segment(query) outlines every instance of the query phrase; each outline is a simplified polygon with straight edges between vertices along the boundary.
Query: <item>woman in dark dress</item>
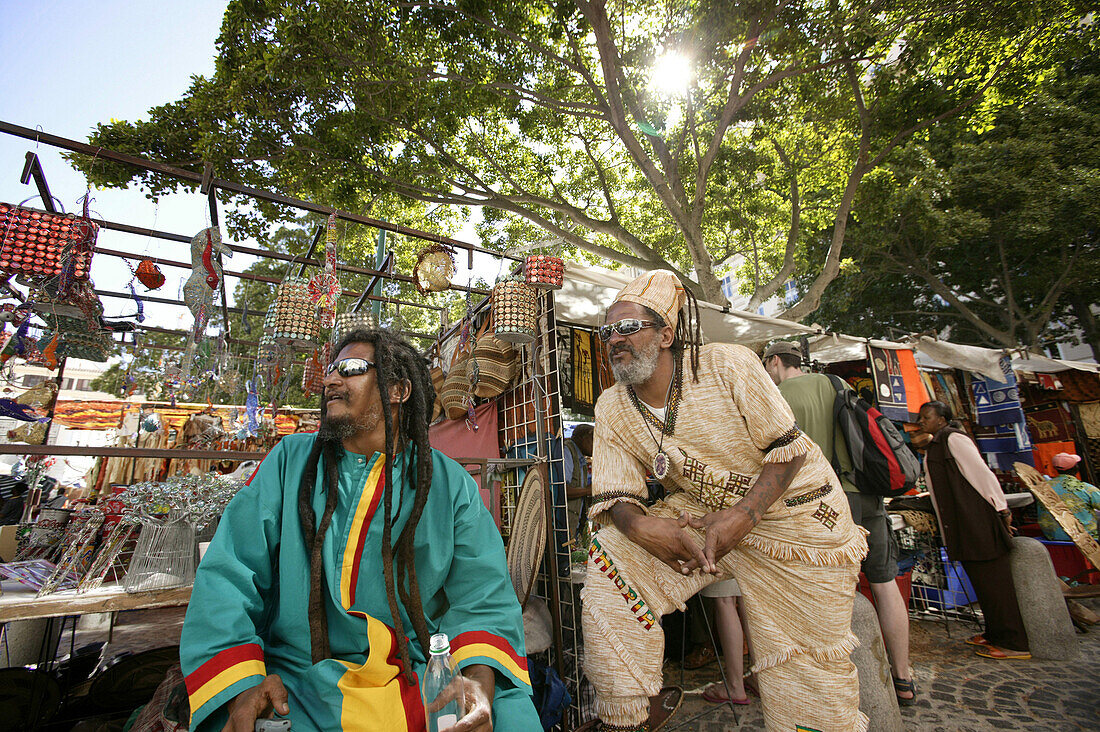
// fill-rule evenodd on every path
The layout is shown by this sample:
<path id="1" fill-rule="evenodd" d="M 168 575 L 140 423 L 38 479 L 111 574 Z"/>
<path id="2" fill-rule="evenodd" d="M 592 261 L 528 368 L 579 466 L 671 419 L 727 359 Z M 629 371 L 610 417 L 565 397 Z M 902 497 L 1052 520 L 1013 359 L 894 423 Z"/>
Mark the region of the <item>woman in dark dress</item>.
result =
<path id="1" fill-rule="evenodd" d="M 1009 558 L 1011 548 L 1012 516 L 999 483 L 982 458 L 973 440 L 964 432 L 952 426 L 950 408 L 942 402 L 932 400 L 921 407 L 918 422 L 922 430 L 933 437 L 927 448 L 925 463 L 926 477 L 949 558 L 961 562 L 974 588 L 985 619 L 986 632 L 969 638 L 966 643 L 977 646 L 978 655 L 999 660 L 1031 658 L 1028 640 L 1018 605 Z"/>

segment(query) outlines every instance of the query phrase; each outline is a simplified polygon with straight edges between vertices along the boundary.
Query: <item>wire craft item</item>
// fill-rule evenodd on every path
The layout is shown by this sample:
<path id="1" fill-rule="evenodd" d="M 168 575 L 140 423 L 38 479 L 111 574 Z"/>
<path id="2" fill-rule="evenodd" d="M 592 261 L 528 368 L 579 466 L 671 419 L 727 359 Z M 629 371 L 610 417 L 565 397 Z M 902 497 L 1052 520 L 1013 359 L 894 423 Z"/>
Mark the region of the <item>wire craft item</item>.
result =
<path id="1" fill-rule="evenodd" d="M 275 300 L 271 335 L 281 344 L 295 348 L 312 351 L 320 337 L 320 329 L 314 304 L 310 297 L 308 281 L 304 277 L 287 276 L 279 286 Z"/>
<path id="2" fill-rule="evenodd" d="M 497 283 L 492 290 L 492 313 L 494 334 L 499 338 L 517 344 L 526 344 L 534 341 L 537 325 L 537 290 L 523 282 L 509 279 Z"/>
<path id="3" fill-rule="evenodd" d="M 99 551 L 88 570 L 77 586 L 77 592 L 83 593 L 101 586 L 109 571 L 113 570 L 113 577 L 122 577 L 126 572 L 126 564 L 121 557 L 127 544 L 142 524 L 133 516 L 124 516 L 121 520 L 114 524 Z"/>
<path id="4" fill-rule="evenodd" d="M 151 291 L 159 289 L 165 282 L 165 277 L 163 273 L 153 260 L 147 258 L 141 260 L 134 272 L 136 277 L 146 289 Z"/>
<path id="5" fill-rule="evenodd" d="M 61 544 L 64 548 L 54 571 L 39 590 L 36 596 L 41 597 L 60 589 L 68 589 L 77 585 L 79 579 L 90 562 L 95 549 L 96 538 L 104 521 L 104 513 L 100 511 L 82 511 L 71 518 L 69 530 Z"/>
<path id="6" fill-rule="evenodd" d="M 131 593 L 185 586 L 194 582 L 196 562 L 195 526 L 180 518 L 163 524 L 143 521 L 135 552 L 123 581 L 125 592 Z"/>
<path id="7" fill-rule="evenodd" d="M 453 256 L 454 252 L 452 248 L 446 245 L 437 243 L 424 248 L 419 252 L 413 274 L 415 286 L 422 296 L 432 292 L 439 292 L 449 289 L 451 285 L 451 278 L 455 275 L 456 268 Z"/>
<path id="8" fill-rule="evenodd" d="M 342 291 L 341 285 L 336 272 L 336 248 L 337 244 L 336 225 L 336 217 L 333 213 L 328 220 L 326 230 L 326 241 L 324 265 L 322 271 L 310 278 L 308 282 L 308 289 L 310 297 L 316 308 L 316 315 L 319 327 L 324 328 L 332 328 L 336 315 L 337 301 Z"/>
<path id="9" fill-rule="evenodd" d="M 0 202 L 0 271 L 19 275 L 31 281 L 61 276 L 68 270 L 69 281 L 87 279 L 99 227 L 87 218 L 87 202 L 85 206 L 85 217 L 79 217 L 74 214 L 57 214 Z"/>
<path id="10" fill-rule="evenodd" d="M 65 528 L 72 512 L 70 509 L 43 508 L 31 531 L 26 548 L 15 557 L 15 561 L 20 561 L 47 557 L 60 542 L 65 533 Z M 40 423 L 44 430 L 45 425 Z"/>
<path id="11" fill-rule="evenodd" d="M 563 286 L 565 266 L 564 260 L 560 257 L 542 254 L 533 254 L 526 257 L 524 268 L 524 276 L 526 284 L 539 289 L 559 289 Z"/>

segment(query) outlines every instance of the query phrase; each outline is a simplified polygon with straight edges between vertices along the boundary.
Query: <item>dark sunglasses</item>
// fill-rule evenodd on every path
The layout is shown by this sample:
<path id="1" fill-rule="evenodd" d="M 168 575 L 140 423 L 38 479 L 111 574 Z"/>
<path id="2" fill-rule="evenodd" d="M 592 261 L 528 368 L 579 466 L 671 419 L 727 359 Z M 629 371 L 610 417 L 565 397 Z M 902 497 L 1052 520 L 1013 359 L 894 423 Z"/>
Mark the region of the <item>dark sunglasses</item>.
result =
<path id="1" fill-rule="evenodd" d="M 346 378 L 352 377 L 364 374 L 371 368 L 377 365 L 374 362 L 361 358 L 345 358 L 329 364 L 326 371 L 326 375 L 330 375 L 333 371 L 337 371 L 341 377 Z"/>
<path id="2" fill-rule="evenodd" d="M 629 336 L 637 333 L 644 328 L 653 327 L 657 324 L 652 321 L 645 321 L 633 318 L 619 320 L 617 322 L 600 326 L 597 332 L 601 341 L 606 342 L 610 340 L 613 332 L 617 333 L 622 336 Z"/>

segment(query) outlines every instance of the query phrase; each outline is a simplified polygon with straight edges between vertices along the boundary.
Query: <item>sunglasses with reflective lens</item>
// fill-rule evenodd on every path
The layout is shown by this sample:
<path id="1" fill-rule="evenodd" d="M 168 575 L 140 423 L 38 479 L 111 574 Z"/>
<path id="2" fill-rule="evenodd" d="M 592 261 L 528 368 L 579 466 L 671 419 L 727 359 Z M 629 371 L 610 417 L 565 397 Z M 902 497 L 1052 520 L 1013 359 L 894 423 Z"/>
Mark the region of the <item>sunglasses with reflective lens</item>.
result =
<path id="1" fill-rule="evenodd" d="M 625 337 L 637 333 L 644 328 L 655 327 L 656 323 L 652 321 L 645 321 L 633 318 L 629 318 L 612 323 L 600 326 L 598 330 L 598 335 L 602 342 L 606 342 L 610 340 L 613 332 Z"/>
<path id="2" fill-rule="evenodd" d="M 327 368 L 326 375 L 330 374 L 336 370 L 342 378 L 347 378 L 364 374 L 371 368 L 377 365 L 374 362 L 361 358 L 345 358 L 332 363 Z"/>

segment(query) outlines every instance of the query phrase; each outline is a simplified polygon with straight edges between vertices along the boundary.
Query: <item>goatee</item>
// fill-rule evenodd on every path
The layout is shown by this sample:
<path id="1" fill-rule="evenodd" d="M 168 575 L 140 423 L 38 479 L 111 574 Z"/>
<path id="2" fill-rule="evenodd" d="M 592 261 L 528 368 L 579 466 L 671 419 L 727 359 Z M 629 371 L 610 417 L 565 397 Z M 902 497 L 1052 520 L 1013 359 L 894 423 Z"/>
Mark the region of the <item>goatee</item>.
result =
<path id="1" fill-rule="evenodd" d="M 621 364 L 611 358 L 611 371 L 617 382 L 627 385 L 638 385 L 647 381 L 653 374 L 657 368 L 660 349 L 657 339 L 652 339 L 639 348 L 635 348 L 628 343 L 623 343 L 615 347 L 609 355 L 624 351 L 630 353 L 631 359 L 627 364 Z"/>
<path id="2" fill-rule="evenodd" d="M 318 439 L 342 444 L 346 440 L 352 438 L 360 431 L 361 427 L 354 418 L 350 416 L 332 417 L 322 414 L 318 431 Z"/>

